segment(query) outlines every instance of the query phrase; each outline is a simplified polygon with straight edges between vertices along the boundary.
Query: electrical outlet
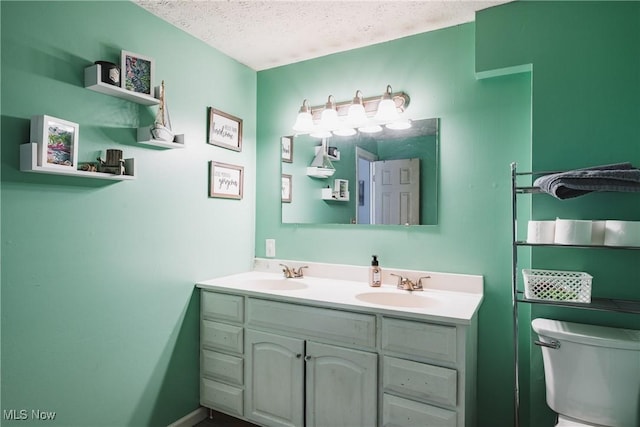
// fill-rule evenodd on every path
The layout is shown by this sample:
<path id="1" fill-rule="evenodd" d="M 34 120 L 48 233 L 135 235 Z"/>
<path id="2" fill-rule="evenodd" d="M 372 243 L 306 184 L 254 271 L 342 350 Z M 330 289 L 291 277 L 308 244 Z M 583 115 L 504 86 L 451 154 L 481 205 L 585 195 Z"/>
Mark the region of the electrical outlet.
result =
<path id="1" fill-rule="evenodd" d="M 274 257 L 276 256 L 276 252 L 275 239 L 266 239 L 265 242 L 266 257 Z"/>

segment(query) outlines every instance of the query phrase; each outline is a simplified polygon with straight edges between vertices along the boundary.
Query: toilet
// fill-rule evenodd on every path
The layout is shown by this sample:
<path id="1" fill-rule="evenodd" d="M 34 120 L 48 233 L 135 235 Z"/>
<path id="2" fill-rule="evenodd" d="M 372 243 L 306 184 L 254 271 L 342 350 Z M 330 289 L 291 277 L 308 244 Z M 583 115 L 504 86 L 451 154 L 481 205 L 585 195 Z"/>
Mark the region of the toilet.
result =
<path id="1" fill-rule="evenodd" d="M 640 427 L 640 330 L 622 329 L 537 318 L 532 321 L 532 327 L 539 337 L 535 344 L 541 345 L 546 387 L 546 400 L 549 407 L 558 414 L 558 426 Z"/>

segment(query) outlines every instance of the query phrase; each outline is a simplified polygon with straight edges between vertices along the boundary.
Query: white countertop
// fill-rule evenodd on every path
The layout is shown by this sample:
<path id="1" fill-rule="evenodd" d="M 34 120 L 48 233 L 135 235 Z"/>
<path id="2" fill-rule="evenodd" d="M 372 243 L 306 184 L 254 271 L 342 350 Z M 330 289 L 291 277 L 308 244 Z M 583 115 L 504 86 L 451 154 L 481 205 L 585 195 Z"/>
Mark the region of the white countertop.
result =
<path id="1" fill-rule="evenodd" d="M 482 276 L 466 275 L 421 271 L 390 269 L 383 270 L 383 285 L 379 287 L 371 287 L 367 285 L 368 269 L 363 267 L 276 260 L 267 260 L 257 259 L 253 271 L 198 282 L 195 286 L 204 289 L 232 293 L 293 303 L 307 304 L 332 308 L 339 308 L 362 312 L 386 314 L 426 320 L 433 320 L 465 325 L 471 323 L 483 299 L 482 284 Z M 408 291 L 396 289 L 396 278 L 389 273 L 401 274 L 415 281 L 418 277 L 431 276 L 424 281 L 424 291 Z M 303 278 L 284 279 L 279 262 L 296 267 L 308 265 Z M 372 298 L 380 298 L 379 302 L 370 302 L 363 300 L 375 293 Z M 336 271 L 340 271 L 340 276 L 349 280 L 335 278 Z M 297 288 L 295 289 L 272 289 L 277 287 Z M 394 305 L 393 300 L 399 301 Z"/>

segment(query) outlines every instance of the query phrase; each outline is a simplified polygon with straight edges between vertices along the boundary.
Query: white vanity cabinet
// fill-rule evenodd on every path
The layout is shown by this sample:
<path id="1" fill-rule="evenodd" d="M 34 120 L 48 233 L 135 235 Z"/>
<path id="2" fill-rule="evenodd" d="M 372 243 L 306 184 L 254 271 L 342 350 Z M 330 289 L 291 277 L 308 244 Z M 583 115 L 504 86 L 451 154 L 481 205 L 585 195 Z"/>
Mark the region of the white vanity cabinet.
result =
<path id="1" fill-rule="evenodd" d="M 201 405 L 263 426 L 318 427 L 404 427 L 469 427 L 475 425 L 476 318 L 465 324 L 429 321 L 373 308 L 318 303 L 236 290 L 202 287 L 201 343 Z"/>
<path id="2" fill-rule="evenodd" d="M 377 354 L 247 329 L 246 351 L 247 373 L 246 418 L 261 425 L 276 426 L 330 426 L 334 427 L 365 426 L 375 426 L 377 415 Z"/>
<path id="3" fill-rule="evenodd" d="M 248 419 L 262 425 L 272 426 L 321 427 L 377 426 L 377 387 L 376 319 L 374 315 L 253 298 L 247 298 L 246 368 L 247 388 L 245 415 Z M 369 347 L 370 351 L 347 348 L 343 346 Z"/>
<path id="4" fill-rule="evenodd" d="M 207 292 L 201 292 L 200 357 L 200 402 L 204 407 L 214 408 L 234 416 L 242 416 L 244 399 L 244 330 L 243 326 L 244 318 L 244 296 Z"/>
<path id="5" fill-rule="evenodd" d="M 311 342 L 307 342 L 307 362 L 305 366 L 307 383 L 306 392 L 306 427 L 313 427 L 334 426 L 338 427 L 361 426 L 377 426 L 377 365 L 378 355 L 374 353 Z"/>
<path id="6" fill-rule="evenodd" d="M 261 425 L 278 426 L 303 426 L 304 384 L 304 340 L 256 331 L 248 329 L 247 334 L 246 358 L 247 362 L 246 369 L 247 386 L 246 405 L 246 417 Z"/>
<path id="7" fill-rule="evenodd" d="M 383 359 L 382 368 L 383 375 L 382 386 L 383 426 L 409 427 L 422 426 L 455 427 L 475 425 L 475 390 L 476 330 L 461 326 L 426 323 L 387 317 L 383 317 L 381 351 Z"/>

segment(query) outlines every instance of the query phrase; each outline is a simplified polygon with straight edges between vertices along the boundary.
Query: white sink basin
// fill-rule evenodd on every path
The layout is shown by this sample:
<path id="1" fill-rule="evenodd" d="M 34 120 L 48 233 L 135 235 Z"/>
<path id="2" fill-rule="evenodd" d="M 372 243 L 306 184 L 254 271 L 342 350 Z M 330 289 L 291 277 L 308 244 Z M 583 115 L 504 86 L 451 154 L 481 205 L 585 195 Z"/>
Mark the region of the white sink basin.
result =
<path id="1" fill-rule="evenodd" d="M 434 302 L 427 297 L 410 293 L 392 292 L 386 292 L 382 291 L 380 292 L 369 292 L 357 294 L 356 299 L 365 302 L 379 305 L 401 307 L 413 307 L 418 308 L 432 306 Z"/>
<path id="2" fill-rule="evenodd" d="M 290 279 L 280 278 L 278 279 L 261 279 L 249 280 L 239 283 L 239 285 L 247 289 L 266 290 L 300 290 L 305 289 L 309 286 L 305 283 L 296 279 Z"/>

